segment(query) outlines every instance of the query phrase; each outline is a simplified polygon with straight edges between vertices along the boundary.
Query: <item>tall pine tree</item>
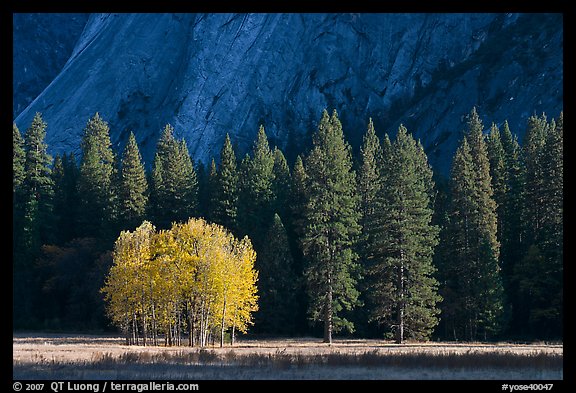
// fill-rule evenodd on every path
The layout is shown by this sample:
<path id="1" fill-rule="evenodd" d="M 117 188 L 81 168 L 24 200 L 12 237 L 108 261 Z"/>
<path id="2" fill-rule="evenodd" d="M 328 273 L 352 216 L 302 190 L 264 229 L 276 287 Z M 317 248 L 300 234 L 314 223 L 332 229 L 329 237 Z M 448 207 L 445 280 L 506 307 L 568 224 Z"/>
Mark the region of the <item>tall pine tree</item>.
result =
<path id="1" fill-rule="evenodd" d="M 45 141 L 47 123 L 44 122 L 40 113 L 36 114 L 24 137 L 25 159 L 25 175 L 23 184 L 24 198 L 24 217 L 23 228 L 24 232 L 23 245 L 34 255 L 38 252 L 41 245 L 52 242 L 53 226 L 52 217 L 54 184 L 51 175 L 52 158 L 47 152 L 48 147 Z"/>
<path id="2" fill-rule="evenodd" d="M 21 250 L 18 250 L 22 235 L 23 205 L 24 196 L 23 187 L 25 176 L 25 158 L 24 141 L 20 132 L 16 125 L 13 122 L 13 197 L 12 201 L 13 205 L 13 247 L 15 262 Z"/>
<path id="3" fill-rule="evenodd" d="M 168 228 L 173 221 L 181 222 L 197 214 L 198 200 L 198 183 L 195 171 L 184 140 L 179 142 L 175 139 L 173 126 L 167 124 L 158 143 L 152 173 L 152 184 L 151 207 L 155 223 L 160 228 Z"/>
<path id="4" fill-rule="evenodd" d="M 115 156 L 111 146 L 109 125 L 96 113 L 87 123 L 83 135 L 81 144 L 82 154 L 78 184 L 80 201 L 78 220 L 80 233 L 84 236 L 103 238 L 112 238 L 116 236 L 114 228 L 117 218 L 115 217 L 117 196 L 114 185 L 115 167 Z"/>
<path id="5" fill-rule="evenodd" d="M 237 221 L 238 209 L 238 196 L 239 178 L 236 158 L 229 135 L 227 134 L 220 153 L 220 164 L 217 176 L 213 185 L 214 198 L 212 200 L 211 216 L 213 221 L 218 224 L 222 225 L 235 233 L 238 229 Z"/>
<path id="6" fill-rule="evenodd" d="M 143 222 L 147 211 L 148 195 L 148 188 L 145 170 L 135 137 L 133 132 L 131 132 L 122 156 L 120 175 L 119 204 L 119 216 L 122 230 L 133 230 Z"/>
<path id="7" fill-rule="evenodd" d="M 541 338 L 562 337 L 563 275 L 563 116 L 559 117 L 558 124 L 553 120 L 549 123 L 543 114 L 539 117 L 533 116 L 529 119 L 523 154 L 525 166 L 525 193 L 523 214 L 524 236 L 523 242 L 525 251 L 524 257 L 514 266 L 513 283 L 518 292 L 518 298 L 522 299 L 515 314 L 521 334 Z"/>
<path id="8" fill-rule="evenodd" d="M 466 135 L 456 153 L 453 164 L 451 182 L 450 241 L 453 246 L 453 259 L 447 263 L 445 275 L 449 288 L 444 290 L 450 293 L 450 301 L 444 304 L 446 317 L 451 320 L 453 334 L 469 340 L 492 337 L 500 331 L 503 306 L 503 293 L 500 269 L 498 262 L 499 252 L 499 244 L 497 238 L 497 218 L 490 173 L 490 167 L 486 145 L 484 140 L 482 123 L 474 107 L 468 118 Z"/>
<path id="9" fill-rule="evenodd" d="M 261 333 L 291 335 L 295 333 L 294 315 L 296 311 L 296 298 L 297 282 L 294 270 L 294 263 L 288 241 L 286 230 L 279 215 L 275 214 L 271 225 L 265 236 L 265 240 L 257 257 L 256 266 L 259 273 L 259 282 L 258 286 L 259 298 L 259 309 L 255 316 L 255 326 Z"/>
<path id="10" fill-rule="evenodd" d="M 385 324 L 394 330 L 396 342 L 401 343 L 408 337 L 420 340 L 429 338 L 438 322 L 438 283 L 433 275 L 436 270 L 432 263 L 434 248 L 438 243 L 438 227 L 431 224 L 433 211 L 431 198 L 432 172 L 422 148 L 408 133 L 405 127 L 400 126 L 387 165 L 383 170 L 387 172 L 386 180 L 376 194 L 378 201 L 376 211 L 372 214 L 370 237 L 368 238 L 370 295 L 373 304 L 372 319 Z"/>
<path id="11" fill-rule="evenodd" d="M 239 228 L 241 234 L 247 234 L 253 242 L 255 249 L 258 250 L 262 244 L 263 238 L 272 220 L 273 215 L 274 193 L 273 186 L 274 174 L 273 170 L 274 166 L 274 155 L 270 148 L 265 131 L 263 126 L 260 126 L 252 152 L 252 157 L 247 156 L 242 162 L 241 169 L 238 216 Z"/>
<path id="12" fill-rule="evenodd" d="M 273 211 L 276 213 L 284 220 L 288 220 L 289 199 L 291 194 L 291 176 L 289 167 L 285 157 L 281 150 L 276 147 L 273 152 L 274 157 L 272 191 L 274 196 Z"/>
<path id="13" fill-rule="evenodd" d="M 313 139 L 313 148 L 306 160 L 306 171 L 308 180 L 306 184 L 307 200 L 304 212 L 304 231 L 302 239 L 303 250 L 308 262 L 305 274 L 309 299 L 309 313 L 312 320 L 324 322 L 324 342 L 332 343 L 332 333 L 344 328 L 352 332 L 353 325 L 339 315 L 342 310 L 350 310 L 358 303 L 356 254 L 354 250 L 354 243 L 360 232 L 358 204 L 359 200 L 356 190 L 356 175 L 352 168 L 351 149 L 344 139 L 341 123 L 335 110 L 330 117 L 325 109 L 317 131 Z"/>

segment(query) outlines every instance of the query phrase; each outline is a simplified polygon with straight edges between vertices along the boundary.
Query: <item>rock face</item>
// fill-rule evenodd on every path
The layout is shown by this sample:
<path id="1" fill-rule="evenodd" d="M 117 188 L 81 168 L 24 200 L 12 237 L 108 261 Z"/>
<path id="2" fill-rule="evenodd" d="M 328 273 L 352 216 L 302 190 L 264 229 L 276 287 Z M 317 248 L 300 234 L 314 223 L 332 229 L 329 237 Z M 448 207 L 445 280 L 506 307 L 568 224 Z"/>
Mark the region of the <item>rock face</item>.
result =
<path id="1" fill-rule="evenodd" d="M 462 117 L 476 104 L 488 128 L 491 121 L 501 123 L 507 118 L 513 131 L 522 136 L 528 115 L 544 112 L 555 118 L 562 108 L 563 16 L 555 14 L 212 14 L 92 14 L 89 19 L 68 61 L 52 82 L 15 120 L 21 131 L 27 128 L 36 112 L 41 112 L 48 124 L 47 141 L 52 153 L 78 151 L 82 132 L 88 119 L 97 111 L 110 123 L 113 145 L 122 149 L 130 131 L 134 131 L 145 161 L 150 165 L 161 130 L 166 123 L 174 125 L 176 136 L 186 138 L 193 159 L 206 162 L 220 151 L 226 132 L 230 134 L 241 156 L 248 151 L 261 123 L 273 142 L 285 149 L 305 143 L 316 128 L 322 109 L 337 109 L 350 142 L 357 148 L 371 116 L 379 134 L 394 133 L 401 122 L 422 141 L 434 166 L 446 174 L 463 126 Z"/>
<path id="2" fill-rule="evenodd" d="M 13 116 L 15 117 L 19 114 L 47 87 L 58 74 L 68 59 L 88 19 L 89 14 L 28 14 L 14 13 L 13 18 L 13 97 L 14 101 L 13 108 Z"/>

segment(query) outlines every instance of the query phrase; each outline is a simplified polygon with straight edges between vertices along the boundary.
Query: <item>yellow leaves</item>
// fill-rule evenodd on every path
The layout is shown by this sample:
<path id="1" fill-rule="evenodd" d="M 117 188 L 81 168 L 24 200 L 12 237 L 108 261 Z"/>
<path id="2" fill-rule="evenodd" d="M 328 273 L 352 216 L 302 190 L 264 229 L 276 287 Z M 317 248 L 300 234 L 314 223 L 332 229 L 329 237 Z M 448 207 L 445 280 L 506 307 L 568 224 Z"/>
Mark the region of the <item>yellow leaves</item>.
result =
<path id="1" fill-rule="evenodd" d="M 150 321 L 151 327 L 163 332 L 175 323 L 177 317 L 187 313 L 185 321 L 198 321 L 203 331 L 197 332 L 200 337 L 205 337 L 207 332 L 215 329 L 232 327 L 244 333 L 252 322 L 252 313 L 257 310 L 257 272 L 253 269 L 256 255 L 248 238 L 238 240 L 223 227 L 198 219 L 191 218 L 186 222 L 173 224 L 171 229 L 157 232 L 152 224 L 146 221 L 133 232 L 123 231 L 116 242 L 114 252 L 114 263 L 110 270 L 103 292 L 108 303 L 109 315 L 118 326 L 124 326 L 127 318 L 137 314 L 142 321 Z M 189 326 L 189 334 L 194 334 L 193 327 Z M 150 326 L 142 331 L 150 332 Z M 148 315 L 154 309 L 154 315 Z"/>

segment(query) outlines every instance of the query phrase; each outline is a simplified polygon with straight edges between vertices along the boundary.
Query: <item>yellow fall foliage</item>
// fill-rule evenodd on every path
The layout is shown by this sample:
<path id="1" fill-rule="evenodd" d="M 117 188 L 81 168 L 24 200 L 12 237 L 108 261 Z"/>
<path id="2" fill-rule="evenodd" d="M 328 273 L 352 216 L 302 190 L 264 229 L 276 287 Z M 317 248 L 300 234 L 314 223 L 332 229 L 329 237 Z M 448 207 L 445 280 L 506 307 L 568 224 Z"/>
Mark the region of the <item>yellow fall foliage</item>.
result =
<path id="1" fill-rule="evenodd" d="M 224 344 L 225 331 L 230 330 L 232 345 L 236 331 L 245 333 L 252 323 L 252 315 L 257 309 L 257 272 L 253 269 L 256 256 L 248 237 L 238 240 L 222 226 L 209 223 L 202 219 L 191 218 L 185 223 L 173 223 L 171 230 L 156 231 L 151 222 L 145 221 L 133 232 L 123 231 L 115 243 L 113 263 L 102 291 L 106 297 L 108 316 L 126 334 L 128 344 L 158 344 L 159 337 L 164 336 L 166 345 L 181 345 L 183 333 L 188 335 L 188 344 L 204 346 L 219 335 L 220 345 Z"/>

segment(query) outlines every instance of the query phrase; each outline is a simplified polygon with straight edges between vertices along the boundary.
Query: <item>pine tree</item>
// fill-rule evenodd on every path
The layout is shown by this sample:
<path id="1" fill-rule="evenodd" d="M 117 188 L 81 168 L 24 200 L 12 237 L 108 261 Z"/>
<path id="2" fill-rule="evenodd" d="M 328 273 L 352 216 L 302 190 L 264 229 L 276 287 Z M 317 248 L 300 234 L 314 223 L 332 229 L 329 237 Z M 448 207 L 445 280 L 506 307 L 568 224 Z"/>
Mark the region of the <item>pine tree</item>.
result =
<path id="1" fill-rule="evenodd" d="M 450 293 L 452 304 L 448 303 L 444 305 L 445 309 L 453 311 L 451 316 L 447 313 L 446 318 L 454 318 L 452 327 L 455 332 L 460 331 L 468 340 L 475 340 L 481 333 L 484 338 L 499 332 L 503 305 L 503 294 L 500 270 L 498 262 L 499 252 L 499 244 L 496 238 L 497 226 L 496 205 L 494 201 L 487 150 L 482 131 L 482 123 L 474 108 L 468 117 L 467 132 L 461 145 L 456 152 L 453 165 L 451 183 L 450 241 L 453 246 L 453 257 L 443 276 L 448 277 L 447 284 L 450 287 L 444 290 Z"/>
<path id="2" fill-rule="evenodd" d="M 498 219 L 497 231 L 499 243 L 501 241 L 501 237 L 503 224 L 505 201 L 506 195 L 508 191 L 507 187 L 508 183 L 506 167 L 506 162 L 504 149 L 502 145 L 499 128 L 492 122 L 491 130 L 487 137 L 486 141 L 490 170 L 490 174 L 494 200 L 497 206 L 496 210 Z"/>
<path id="3" fill-rule="evenodd" d="M 375 222 L 375 215 L 379 207 L 377 204 L 376 198 L 382 186 L 381 170 L 387 170 L 383 168 L 383 153 L 379 139 L 376 135 L 371 117 L 370 117 L 367 130 L 364 136 L 362 145 L 360 149 L 360 159 L 358 173 L 358 193 L 360 197 L 360 203 L 362 234 L 360 245 L 360 253 L 365 265 L 370 257 L 368 245 L 371 241 L 372 224 Z"/>
<path id="4" fill-rule="evenodd" d="M 25 177 L 25 158 L 24 141 L 17 126 L 13 123 L 13 199 L 12 198 L 13 206 L 13 248 L 15 263 L 19 263 L 17 257 L 20 253 L 19 247 L 21 240 L 23 220 L 23 203 L 25 194 L 23 189 L 23 185 Z"/>
<path id="5" fill-rule="evenodd" d="M 307 197 L 306 190 L 307 177 L 301 156 L 298 155 L 295 161 L 292 174 L 290 204 L 290 224 L 299 239 L 304 234 L 305 224 L 304 215 L 304 211 L 306 204 Z"/>
<path id="6" fill-rule="evenodd" d="M 256 268 L 259 273 L 259 283 L 258 287 L 260 300 L 258 312 L 255 316 L 255 324 L 261 333 L 289 335 L 294 333 L 294 315 L 296 311 L 296 296 L 297 282 L 294 270 L 294 262 L 289 246 L 287 233 L 279 215 L 275 213 L 273 222 L 267 233 L 261 250 L 257 257 Z"/>
<path id="7" fill-rule="evenodd" d="M 40 113 L 36 114 L 24 137 L 25 159 L 25 175 L 23 183 L 24 201 L 23 200 L 24 214 L 23 228 L 24 232 L 23 245 L 34 255 L 38 252 L 41 245 L 52 241 L 53 230 L 51 221 L 53 205 L 53 181 L 51 175 L 52 158 L 47 152 L 48 147 L 45 141 L 47 123 L 44 122 Z"/>
<path id="8" fill-rule="evenodd" d="M 119 196 L 120 207 L 119 212 L 119 217 L 122 223 L 121 229 L 133 229 L 140 225 L 144 219 L 146 213 L 148 200 L 148 188 L 145 170 L 134 134 L 131 132 L 126 146 L 122 156 Z"/>
<path id="9" fill-rule="evenodd" d="M 540 241 L 540 236 L 544 218 L 544 207 L 545 201 L 544 192 L 544 180 L 543 153 L 549 128 L 546 116 L 544 114 L 540 117 L 532 116 L 528 119 L 528 128 L 526 132 L 523 149 L 523 157 L 525 169 L 525 204 L 523 221 L 525 224 L 525 245 L 535 244 Z"/>
<path id="10" fill-rule="evenodd" d="M 539 118 L 534 116 L 529 119 L 528 131 L 524 148 L 524 156 L 526 171 L 526 187 L 524 217 L 526 235 L 524 244 L 527 249 L 524 256 L 514 267 L 513 282 L 518 290 L 518 297 L 523 301 L 518 305 L 521 309 L 516 315 L 522 333 L 540 338 L 561 337 L 563 316 L 563 163 L 563 118 L 562 113 L 557 123 L 553 120 L 548 123 L 544 114 Z"/>
<path id="11" fill-rule="evenodd" d="M 383 170 L 387 172 L 386 180 L 376 194 L 378 208 L 372 215 L 371 233 L 367 247 L 372 261 L 369 270 L 369 277 L 371 284 L 369 293 L 373 304 L 372 319 L 394 328 L 397 343 L 402 343 L 407 336 L 417 339 L 428 339 L 438 322 L 439 309 L 435 306 L 441 299 L 438 294 L 438 283 L 433 276 L 435 269 L 432 263 L 434 248 L 438 243 L 438 228 L 431 224 L 433 210 L 431 199 L 432 172 L 422 148 L 408 133 L 405 127 L 400 126 L 388 164 Z"/>
<path id="12" fill-rule="evenodd" d="M 338 315 L 343 309 L 350 310 L 357 304 L 358 294 L 356 287 L 358 267 L 355 262 L 357 257 L 353 249 L 354 243 L 360 231 L 358 205 L 359 199 L 356 193 L 356 176 L 352 168 L 351 151 L 350 147 L 345 141 L 340 121 L 335 109 L 330 118 L 325 109 L 313 141 L 313 148 L 306 160 L 307 186 L 307 201 L 304 212 L 304 231 L 302 239 L 303 250 L 308 262 L 305 274 L 310 303 L 309 312 L 312 320 L 324 322 L 324 342 L 332 343 L 332 333 L 344 328 L 352 332 L 353 324 Z"/>
<path id="13" fill-rule="evenodd" d="M 195 171 L 184 140 L 179 142 L 175 139 L 173 126 L 167 124 L 158 143 L 152 174 L 152 212 L 156 225 L 160 228 L 168 228 L 173 221 L 183 221 L 192 216 L 197 214 L 198 200 L 198 183 Z"/>
<path id="14" fill-rule="evenodd" d="M 208 218 L 209 214 L 210 195 L 211 193 L 210 187 L 209 174 L 206 170 L 205 165 L 201 161 L 197 161 L 195 166 L 198 184 L 198 216 Z"/>
<path id="15" fill-rule="evenodd" d="M 13 165 L 13 193 L 16 193 L 21 186 L 24 181 L 25 175 L 25 160 L 24 141 L 17 126 L 13 122 L 13 157 L 12 161 Z"/>
<path id="16" fill-rule="evenodd" d="M 54 231 L 52 217 L 53 191 L 53 184 L 51 173 L 52 158 L 47 152 L 47 147 L 45 140 L 47 126 L 40 113 L 36 113 L 35 117 L 25 133 L 23 142 L 24 152 L 23 178 L 15 179 L 14 210 L 16 215 L 14 220 L 15 230 L 13 248 L 14 261 L 13 272 L 13 295 L 14 325 L 26 328 L 31 328 L 37 319 L 34 305 L 39 293 L 33 268 L 43 244 L 52 242 Z M 22 141 L 14 134 L 15 154 L 16 161 L 13 165 L 21 165 Z M 14 173 L 19 176 L 21 168 L 16 167 Z"/>
<path id="17" fill-rule="evenodd" d="M 64 225 L 64 216 L 68 207 L 68 198 L 66 184 L 66 175 L 64 163 L 64 159 L 59 155 L 55 156 L 52 171 L 52 177 L 54 185 L 53 210 L 53 216 L 56 228 L 59 228 L 58 237 L 55 242 L 57 244 L 63 244 L 65 238 L 67 237 L 61 232 L 66 231 L 70 228 Z"/>
<path id="18" fill-rule="evenodd" d="M 274 194 L 273 186 L 274 174 L 273 170 L 274 164 L 274 156 L 269 146 L 266 134 L 263 126 L 260 126 L 257 137 L 252 150 L 252 157 L 246 156 L 241 165 L 240 188 L 238 206 L 238 222 L 240 233 L 247 234 L 254 243 L 256 249 L 259 249 L 268 226 L 272 221 Z"/>
<path id="19" fill-rule="evenodd" d="M 188 219 L 189 217 L 198 215 L 198 182 L 197 175 L 186 143 L 183 138 L 179 143 L 178 156 L 178 164 L 177 168 L 180 175 L 179 182 L 179 193 L 182 201 L 181 208 L 176 211 L 177 220 L 184 221 Z"/>
<path id="20" fill-rule="evenodd" d="M 216 202 L 217 197 L 216 192 L 218 173 L 217 167 L 214 158 L 212 158 L 206 180 L 206 188 L 204 192 L 206 195 L 206 217 L 208 221 L 214 221 L 214 209 Z"/>
<path id="21" fill-rule="evenodd" d="M 281 150 L 276 147 L 273 152 L 274 159 L 272 188 L 274 197 L 273 198 L 273 212 L 278 213 L 284 220 L 288 220 L 289 199 L 291 194 L 291 178 L 289 166 L 284 155 Z"/>
<path id="22" fill-rule="evenodd" d="M 87 123 L 83 135 L 81 144 L 82 154 L 78 184 L 79 202 L 80 213 L 78 217 L 80 231 L 82 236 L 101 237 L 107 238 L 114 235 L 114 225 L 117 219 L 114 215 L 117 208 L 114 203 L 117 199 L 114 185 L 115 167 L 115 157 L 111 144 L 108 124 L 96 113 Z"/>
<path id="23" fill-rule="evenodd" d="M 238 194 L 238 185 L 239 179 L 236 158 L 228 133 L 220 153 L 220 164 L 217 177 L 214 186 L 214 195 L 212 211 L 212 220 L 217 223 L 234 232 L 237 230 Z"/>

